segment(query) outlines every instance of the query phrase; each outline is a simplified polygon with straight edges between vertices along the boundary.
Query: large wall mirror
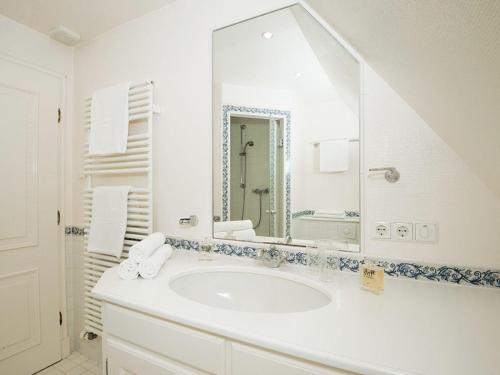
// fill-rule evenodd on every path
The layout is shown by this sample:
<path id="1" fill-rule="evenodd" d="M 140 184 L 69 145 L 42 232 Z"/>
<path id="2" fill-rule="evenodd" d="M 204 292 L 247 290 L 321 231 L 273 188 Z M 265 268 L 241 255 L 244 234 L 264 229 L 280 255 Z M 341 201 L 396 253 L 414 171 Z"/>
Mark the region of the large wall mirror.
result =
<path id="1" fill-rule="evenodd" d="M 337 250 L 359 251 L 360 237 L 360 138 L 359 115 L 360 77 L 358 61 L 301 5 L 297 4 L 215 31 L 213 37 L 213 238 L 306 246 L 319 239 L 330 239 Z"/>

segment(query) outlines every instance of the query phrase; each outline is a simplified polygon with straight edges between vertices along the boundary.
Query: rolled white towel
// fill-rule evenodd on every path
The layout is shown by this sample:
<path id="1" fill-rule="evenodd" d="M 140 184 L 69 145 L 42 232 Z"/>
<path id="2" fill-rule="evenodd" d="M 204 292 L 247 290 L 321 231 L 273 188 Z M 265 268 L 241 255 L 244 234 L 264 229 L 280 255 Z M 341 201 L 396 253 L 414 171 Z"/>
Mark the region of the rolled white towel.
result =
<path id="1" fill-rule="evenodd" d="M 169 244 L 165 244 L 156 250 L 148 259 L 143 262 L 139 264 L 139 273 L 143 278 L 147 279 L 151 279 L 157 276 L 158 273 L 164 264 L 167 259 L 171 256 L 172 252 L 172 248 Z"/>
<path id="2" fill-rule="evenodd" d="M 132 280 L 137 278 L 139 274 L 139 264 L 129 258 L 125 260 L 120 263 L 118 272 L 121 279 L 128 280 Z"/>
<path id="3" fill-rule="evenodd" d="M 150 257 L 153 252 L 165 243 L 165 234 L 157 232 L 150 235 L 144 239 L 134 245 L 130 249 L 129 254 L 129 258 L 137 263 L 141 263 Z"/>
<path id="4" fill-rule="evenodd" d="M 239 231 L 253 228 L 253 224 L 251 220 L 239 220 L 235 221 L 231 221 L 215 222 L 214 225 L 214 232 L 224 232 Z"/>

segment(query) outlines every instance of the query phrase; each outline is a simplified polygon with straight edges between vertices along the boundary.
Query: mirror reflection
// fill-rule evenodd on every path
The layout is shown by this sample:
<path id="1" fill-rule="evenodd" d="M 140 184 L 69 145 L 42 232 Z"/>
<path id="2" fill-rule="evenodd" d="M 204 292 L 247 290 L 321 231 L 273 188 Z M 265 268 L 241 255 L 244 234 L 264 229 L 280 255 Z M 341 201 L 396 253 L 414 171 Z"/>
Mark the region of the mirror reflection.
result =
<path id="1" fill-rule="evenodd" d="M 359 197 L 359 68 L 357 60 L 312 16 L 299 4 L 261 16 L 215 31 L 213 37 L 213 180 L 214 238 L 259 242 L 284 243 L 305 246 L 318 239 L 329 239 L 338 250 L 359 251 L 360 228 Z"/>

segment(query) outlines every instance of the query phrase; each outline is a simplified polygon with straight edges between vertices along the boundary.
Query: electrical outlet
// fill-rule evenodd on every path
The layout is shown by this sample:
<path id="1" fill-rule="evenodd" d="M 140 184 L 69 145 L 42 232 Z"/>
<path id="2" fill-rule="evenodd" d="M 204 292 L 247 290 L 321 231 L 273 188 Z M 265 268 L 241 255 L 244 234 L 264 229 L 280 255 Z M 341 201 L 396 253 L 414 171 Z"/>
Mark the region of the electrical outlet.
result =
<path id="1" fill-rule="evenodd" d="M 390 223 L 384 222 L 376 222 L 375 225 L 374 232 L 374 236 L 375 238 L 384 239 L 390 239 L 391 237 L 391 228 Z"/>
<path id="2" fill-rule="evenodd" d="M 415 241 L 430 242 L 437 242 L 437 224 L 429 223 L 415 223 Z"/>
<path id="3" fill-rule="evenodd" d="M 392 239 L 398 240 L 409 241 L 413 240 L 413 224 L 411 223 L 392 223 L 391 227 Z"/>

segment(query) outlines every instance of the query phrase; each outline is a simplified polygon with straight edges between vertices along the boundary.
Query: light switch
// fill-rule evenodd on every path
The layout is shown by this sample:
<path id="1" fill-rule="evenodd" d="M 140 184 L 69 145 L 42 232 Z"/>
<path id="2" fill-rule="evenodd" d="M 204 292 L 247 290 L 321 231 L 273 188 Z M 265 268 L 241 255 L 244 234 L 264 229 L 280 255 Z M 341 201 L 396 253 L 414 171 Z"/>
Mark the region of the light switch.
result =
<path id="1" fill-rule="evenodd" d="M 437 224 L 431 223 L 416 223 L 415 226 L 415 241 L 432 242 L 437 242 Z"/>

